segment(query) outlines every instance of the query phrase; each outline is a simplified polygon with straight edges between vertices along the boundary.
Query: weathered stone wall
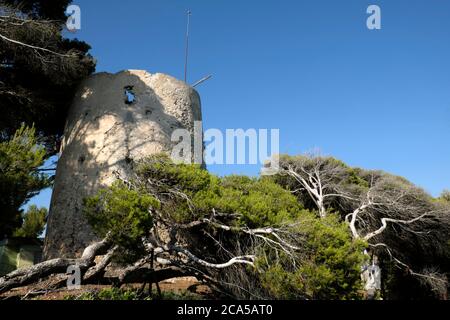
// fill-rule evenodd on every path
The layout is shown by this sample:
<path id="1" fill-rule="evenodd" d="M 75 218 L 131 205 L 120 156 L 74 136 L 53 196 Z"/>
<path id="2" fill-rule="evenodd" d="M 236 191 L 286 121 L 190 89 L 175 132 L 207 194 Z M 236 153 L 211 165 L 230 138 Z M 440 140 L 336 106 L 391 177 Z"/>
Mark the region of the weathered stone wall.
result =
<path id="1" fill-rule="evenodd" d="M 130 70 L 115 74 L 101 73 L 93 75 L 85 81 L 76 95 L 68 116 L 60 158 L 58 163 L 44 248 L 44 257 L 48 259 L 56 257 L 79 257 L 86 246 L 97 239 L 82 214 L 82 202 L 85 197 L 95 194 L 98 189 L 110 185 L 116 177 L 113 172 L 117 171 L 126 176 L 130 160 L 137 160 L 149 155 L 164 152 L 170 152 L 173 145 L 171 135 L 174 130 L 184 127 L 194 133 L 194 121 L 201 121 L 200 97 L 195 90 L 183 82 L 164 74 L 151 74 L 144 71 Z M 132 104 L 126 103 L 125 88 L 131 89 L 135 96 L 135 100 Z"/>

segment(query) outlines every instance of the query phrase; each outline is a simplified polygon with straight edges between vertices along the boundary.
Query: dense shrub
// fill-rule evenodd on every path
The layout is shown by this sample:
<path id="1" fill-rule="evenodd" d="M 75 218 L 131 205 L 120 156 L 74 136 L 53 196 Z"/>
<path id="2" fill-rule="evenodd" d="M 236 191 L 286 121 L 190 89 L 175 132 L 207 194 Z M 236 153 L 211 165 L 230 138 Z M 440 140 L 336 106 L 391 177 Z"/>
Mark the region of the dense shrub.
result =
<path id="1" fill-rule="evenodd" d="M 232 227 L 227 232 L 210 224 L 183 234 L 183 240 L 177 239 L 190 251 L 213 262 L 220 262 L 231 254 L 235 255 L 253 253 L 257 255 L 256 269 L 242 266 L 233 266 L 222 272 L 211 273 L 218 281 L 235 282 L 236 286 L 249 286 L 246 290 L 255 296 L 280 299 L 346 299 L 357 298 L 360 287 L 360 270 L 364 257 L 363 253 L 364 243 L 352 240 L 346 227 L 333 213 L 326 219 L 319 219 L 315 213 L 304 209 L 295 196 L 270 178 L 251 178 L 242 176 L 216 177 L 197 165 L 173 164 L 164 155 L 148 159 L 136 166 L 136 179 L 126 184 L 119 182 L 86 201 L 86 211 L 89 221 L 96 231 L 103 235 L 110 232 L 116 244 L 138 251 L 140 241 L 152 227 L 152 214 L 157 214 L 173 224 L 186 224 L 215 214 L 224 217 L 220 222 Z M 238 230 L 264 227 L 279 228 L 284 238 L 296 249 L 287 253 L 269 242 L 277 239 L 268 234 L 268 240 L 252 239 Z M 211 234 L 221 241 L 220 246 L 204 237 Z M 231 289 L 232 294 L 241 297 L 237 292 Z"/>
<path id="2" fill-rule="evenodd" d="M 101 190 L 96 196 L 89 198 L 85 200 L 85 212 L 89 222 L 97 233 L 103 237 L 109 232 L 111 240 L 124 248 L 137 250 L 142 248 L 142 243 L 140 239 L 148 234 L 153 225 L 151 210 L 160 206 L 154 197 L 130 189 L 120 182 L 116 182 L 110 188 Z"/>
<path id="3" fill-rule="evenodd" d="M 36 133 L 33 127 L 22 126 L 9 141 L 0 142 L 0 240 L 5 236 L 11 236 L 17 228 L 21 228 L 23 211 L 21 207 L 42 189 L 50 185 L 50 179 L 44 174 L 36 170 L 43 165 L 46 153 L 45 148 L 38 144 Z"/>

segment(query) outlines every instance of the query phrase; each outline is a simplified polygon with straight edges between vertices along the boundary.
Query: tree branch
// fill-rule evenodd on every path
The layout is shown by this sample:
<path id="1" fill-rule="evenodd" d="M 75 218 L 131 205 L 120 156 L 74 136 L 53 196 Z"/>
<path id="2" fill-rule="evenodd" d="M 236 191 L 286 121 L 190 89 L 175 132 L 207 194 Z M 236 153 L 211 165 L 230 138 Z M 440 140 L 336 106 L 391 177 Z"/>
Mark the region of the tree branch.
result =
<path id="1" fill-rule="evenodd" d="M 422 219 L 426 216 L 430 215 L 430 213 L 426 213 L 421 215 L 420 216 L 410 220 L 404 220 L 388 218 L 382 218 L 381 220 L 382 226 L 378 229 L 364 236 L 364 240 L 368 241 L 369 240 L 383 232 L 387 227 L 387 222 L 398 224 L 409 224 L 413 223 Z"/>
<path id="2" fill-rule="evenodd" d="M 0 35 L 0 39 L 2 39 L 5 41 L 12 43 L 29 48 L 35 50 L 44 52 L 48 53 L 62 57 L 67 58 L 75 58 L 78 56 L 73 54 L 67 55 L 69 54 L 63 54 L 44 48 L 32 45 L 27 44 L 13 39 L 11 39 L 1 34 Z"/>

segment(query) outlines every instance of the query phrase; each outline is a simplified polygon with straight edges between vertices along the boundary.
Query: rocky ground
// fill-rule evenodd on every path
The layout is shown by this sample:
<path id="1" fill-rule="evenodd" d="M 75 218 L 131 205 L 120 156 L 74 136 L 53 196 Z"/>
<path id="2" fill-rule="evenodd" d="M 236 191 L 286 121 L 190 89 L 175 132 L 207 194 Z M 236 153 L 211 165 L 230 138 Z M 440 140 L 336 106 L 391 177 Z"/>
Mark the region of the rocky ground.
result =
<path id="1" fill-rule="evenodd" d="M 51 282 L 43 281 L 35 285 L 14 289 L 6 293 L 0 295 L 0 300 L 7 300 L 11 299 L 16 300 L 20 299 L 51 300 L 65 300 L 70 297 L 75 299 L 82 296 L 87 293 L 97 292 L 101 290 L 111 288 L 109 285 L 88 285 L 82 286 L 80 290 L 69 290 L 66 288 L 52 290 L 47 288 L 53 287 Z M 186 277 L 182 278 L 170 279 L 159 283 L 162 292 L 166 294 L 169 293 L 175 296 L 179 295 L 183 296 L 187 294 L 196 299 L 206 299 L 211 298 L 211 290 L 206 286 L 202 284 L 194 277 Z M 124 289 L 137 289 L 141 288 L 142 284 L 130 284 L 122 287 Z"/>

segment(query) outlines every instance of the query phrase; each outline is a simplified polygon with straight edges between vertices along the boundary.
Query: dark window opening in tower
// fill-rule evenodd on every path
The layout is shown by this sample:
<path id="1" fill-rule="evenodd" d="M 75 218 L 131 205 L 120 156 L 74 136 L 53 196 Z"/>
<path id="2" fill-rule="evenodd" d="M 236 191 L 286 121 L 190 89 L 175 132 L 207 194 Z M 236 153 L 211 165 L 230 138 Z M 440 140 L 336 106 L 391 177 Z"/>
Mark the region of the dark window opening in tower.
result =
<path id="1" fill-rule="evenodd" d="M 125 88 L 124 86 L 125 94 L 125 104 L 130 105 L 134 104 L 136 101 L 136 97 L 134 92 L 133 91 L 133 86 L 126 86 Z"/>

